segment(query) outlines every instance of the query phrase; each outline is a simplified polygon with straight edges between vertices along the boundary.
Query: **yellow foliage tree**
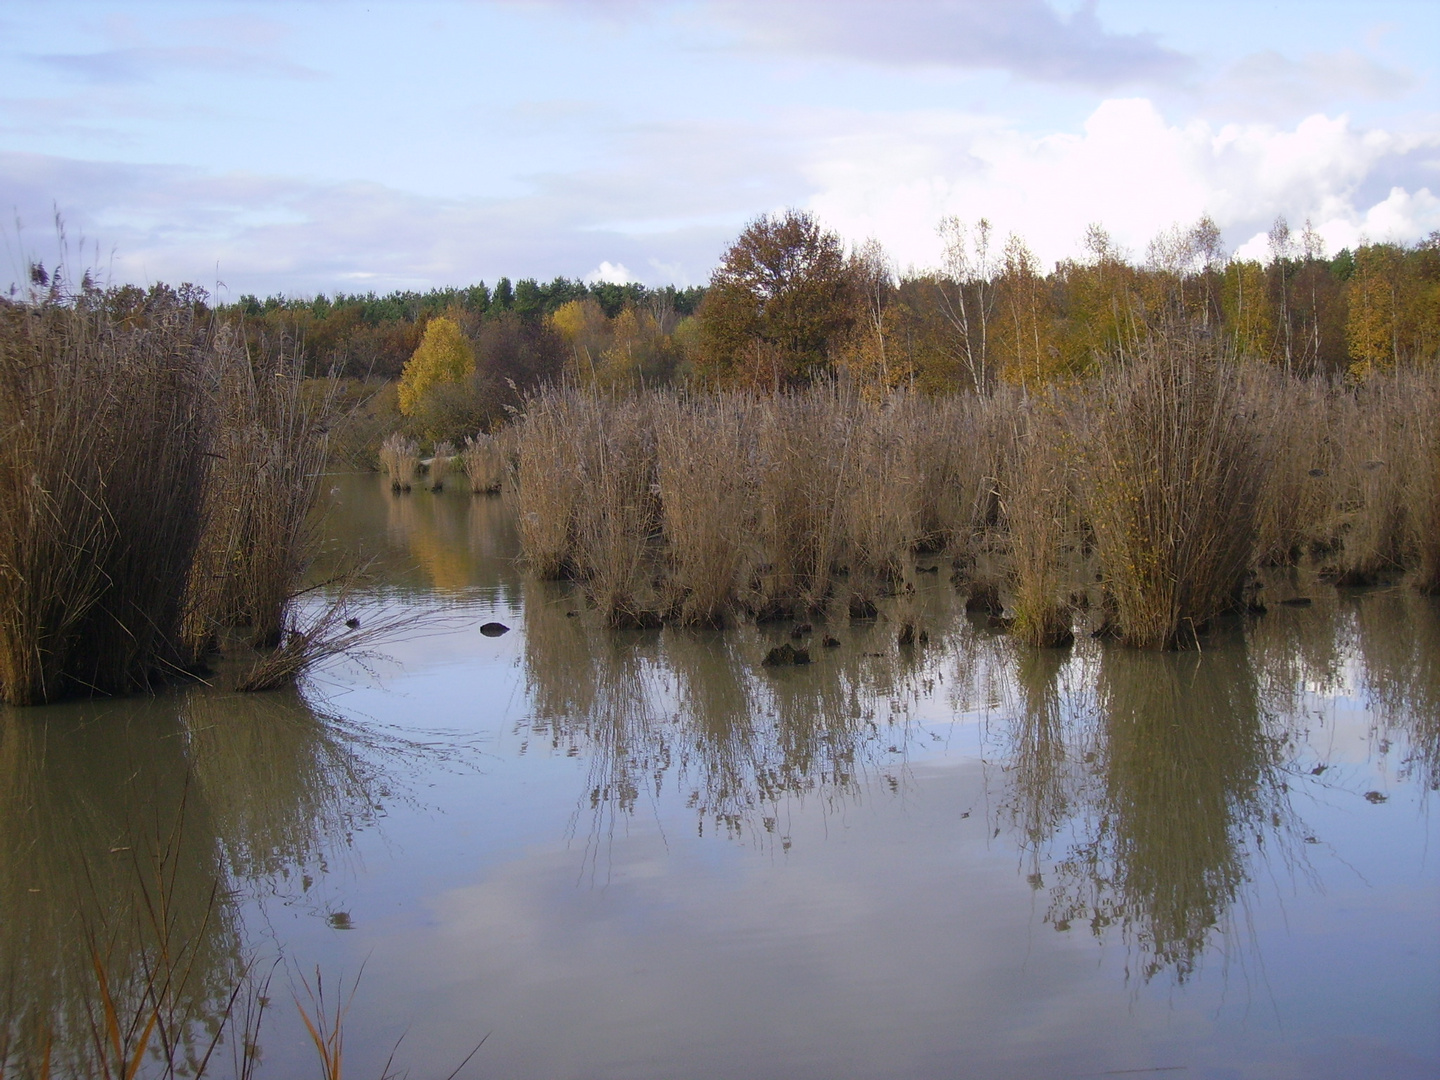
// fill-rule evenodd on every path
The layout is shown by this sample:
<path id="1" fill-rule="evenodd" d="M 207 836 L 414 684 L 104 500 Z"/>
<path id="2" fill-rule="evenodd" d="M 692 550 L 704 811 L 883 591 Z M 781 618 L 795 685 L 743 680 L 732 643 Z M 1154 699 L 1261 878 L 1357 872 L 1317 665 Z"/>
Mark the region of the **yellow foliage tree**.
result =
<path id="1" fill-rule="evenodd" d="M 423 339 L 405 366 L 398 387 L 398 406 L 404 416 L 413 416 L 428 390 L 440 383 L 461 383 L 475 372 L 474 349 L 456 321 L 447 317 L 436 317 L 428 323 Z"/>

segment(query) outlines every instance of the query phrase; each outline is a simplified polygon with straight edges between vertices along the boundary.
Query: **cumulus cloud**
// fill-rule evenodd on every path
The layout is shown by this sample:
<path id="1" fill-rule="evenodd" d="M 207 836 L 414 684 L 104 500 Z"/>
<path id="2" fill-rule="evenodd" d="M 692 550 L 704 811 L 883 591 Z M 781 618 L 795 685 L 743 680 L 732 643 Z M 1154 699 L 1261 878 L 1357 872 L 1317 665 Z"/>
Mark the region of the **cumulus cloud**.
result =
<path id="1" fill-rule="evenodd" d="M 940 252 L 933 226 L 943 214 L 990 218 L 998 230 L 1021 233 L 1046 263 L 1076 253 L 1086 225 L 1097 220 L 1107 226 L 1122 245 L 1139 252 L 1158 231 L 1177 221 L 1188 223 L 1207 213 L 1217 220 L 1231 244 L 1246 243 L 1282 213 L 1295 223 L 1311 216 L 1329 243 L 1383 223 L 1395 239 L 1414 240 L 1430 231 L 1428 180 L 1440 159 L 1440 137 L 1355 128 L 1346 117 L 1311 116 L 1291 128 L 1260 124 L 1214 126 L 1200 119 L 1173 125 L 1147 99 L 1115 99 L 1099 104 L 1078 131 L 1032 136 L 991 120 L 969 120 L 938 114 L 852 124 L 812 158 L 807 172 L 816 189 L 809 206 L 848 237 L 878 236 L 902 264 L 934 265 Z M 1376 176 L 1392 178 L 1384 191 L 1373 190 Z"/>
<path id="2" fill-rule="evenodd" d="M 621 285 L 628 284 L 639 280 L 621 263 L 612 263 L 605 259 L 597 267 L 584 277 L 584 281 L 590 284 L 603 283 Z"/>

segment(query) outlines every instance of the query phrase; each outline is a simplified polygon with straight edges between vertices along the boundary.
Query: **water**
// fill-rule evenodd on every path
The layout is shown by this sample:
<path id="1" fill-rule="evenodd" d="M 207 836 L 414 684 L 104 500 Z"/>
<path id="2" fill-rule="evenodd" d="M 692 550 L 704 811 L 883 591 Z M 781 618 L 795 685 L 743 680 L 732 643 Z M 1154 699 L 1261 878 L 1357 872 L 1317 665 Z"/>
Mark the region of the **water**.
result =
<path id="1" fill-rule="evenodd" d="M 213 1023 L 244 959 L 269 981 L 259 1076 L 319 1073 L 294 998 L 314 1011 L 305 984 L 344 1004 L 345 1075 L 379 1077 L 388 1056 L 413 1076 L 445 1076 L 484 1038 L 462 1077 L 1027 1077 L 1178 1074 L 1205 1077 L 1432 1077 L 1440 1074 L 1440 871 L 1428 844 L 1440 759 L 1440 604 L 1400 588 L 1343 594 L 1302 577 L 1272 579 L 1270 597 L 1312 596 L 1209 638 L 1200 653 L 1152 655 L 1081 640 L 1073 649 L 1031 653 L 967 620 L 942 572 L 921 577 L 930 644 L 903 650 L 891 622 L 831 626 L 843 643 L 804 668 L 763 669 L 758 661 L 789 629 L 605 632 L 568 586 L 525 580 L 507 503 L 457 492 L 393 497 L 369 475 L 335 477 L 332 547 L 372 557 L 378 585 L 363 618 L 415 611 L 414 629 L 366 656 L 329 665 L 297 693 L 239 697 L 193 688 L 152 699 L 81 703 L 6 713 L 0 731 L 0 1004 L 16 1021 L 84 1041 L 98 955 L 120 991 L 127 962 L 156 940 L 155 899 L 191 977 L 175 1001 Z M 210 1061 L 217 1076 L 232 1070 L 233 1037 Z M 491 619 L 513 627 L 500 638 L 478 632 Z"/>

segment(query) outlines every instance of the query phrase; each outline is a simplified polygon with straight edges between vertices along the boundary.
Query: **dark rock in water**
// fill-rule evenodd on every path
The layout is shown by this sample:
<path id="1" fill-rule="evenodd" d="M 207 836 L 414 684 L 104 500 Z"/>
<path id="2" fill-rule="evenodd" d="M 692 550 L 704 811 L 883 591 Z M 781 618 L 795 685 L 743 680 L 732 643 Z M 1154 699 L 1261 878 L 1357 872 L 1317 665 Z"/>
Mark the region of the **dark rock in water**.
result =
<path id="1" fill-rule="evenodd" d="M 802 665 L 811 663 L 811 658 L 807 648 L 797 648 L 787 643 L 770 650 L 762 662 L 766 666 L 781 666 Z"/>
<path id="2" fill-rule="evenodd" d="M 864 620 L 875 619 L 878 615 L 878 610 L 873 601 L 860 597 L 851 597 L 849 604 L 849 617 L 853 620 Z"/>
<path id="3" fill-rule="evenodd" d="M 345 620 L 345 626 L 352 630 L 359 628 L 360 624 L 360 620 L 356 617 L 350 617 Z"/>
<path id="4" fill-rule="evenodd" d="M 991 582 L 976 582 L 972 586 L 965 602 L 965 611 L 970 612 L 976 612 L 999 617 L 1003 612 L 1003 607 L 997 586 Z"/>
<path id="5" fill-rule="evenodd" d="M 1325 469 L 1316 467 L 1318 468 L 1313 468 L 1308 471 L 1308 475 L 1313 478 L 1319 478 L 1327 476 Z"/>
<path id="6" fill-rule="evenodd" d="M 824 648 L 836 648 L 840 646 L 840 641 L 834 637 L 828 634 L 823 637 L 822 644 Z"/>
<path id="7" fill-rule="evenodd" d="M 579 612 L 572 610 L 566 612 L 566 618 L 573 618 L 578 617 Z"/>
<path id="8" fill-rule="evenodd" d="M 480 631 L 484 636 L 491 637 L 499 637 L 510 631 L 510 627 L 498 622 L 487 622 L 480 627 Z"/>
<path id="9" fill-rule="evenodd" d="M 1313 602 L 1310 597 L 1293 597 L 1280 601 L 1281 605 L 1296 607 L 1307 607 L 1311 606 Z"/>
<path id="10" fill-rule="evenodd" d="M 1364 798 L 1369 802 L 1373 804 L 1381 804 L 1388 801 L 1388 796 L 1378 791 L 1370 791 L 1365 793 Z"/>
<path id="11" fill-rule="evenodd" d="M 800 624 L 793 628 L 790 635 L 792 639 L 798 640 L 813 632 L 813 628 L 810 623 L 806 622 Z"/>

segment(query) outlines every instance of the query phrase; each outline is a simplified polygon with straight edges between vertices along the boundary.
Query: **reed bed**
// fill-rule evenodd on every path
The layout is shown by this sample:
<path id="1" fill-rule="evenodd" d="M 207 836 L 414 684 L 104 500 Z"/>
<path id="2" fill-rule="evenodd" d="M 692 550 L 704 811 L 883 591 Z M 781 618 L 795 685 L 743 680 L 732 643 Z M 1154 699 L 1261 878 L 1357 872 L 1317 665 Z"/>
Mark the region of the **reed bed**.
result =
<path id="1" fill-rule="evenodd" d="M 387 473 L 393 491 L 400 492 L 410 491 L 418 481 L 420 466 L 419 443 L 401 433 L 392 433 L 382 441 L 379 453 L 381 467 Z"/>
<path id="2" fill-rule="evenodd" d="M 10 704 L 32 704 L 79 692 L 125 692 L 146 687 L 184 664 L 181 636 L 187 574 L 197 543 L 216 427 L 214 394 L 215 363 L 208 330 L 184 307 L 155 311 L 141 324 L 123 327 L 86 306 L 4 304 L 0 304 L 0 697 Z"/>
<path id="3" fill-rule="evenodd" d="M 1228 611 L 1260 610 L 1247 583 L 1256 566 L 1316 559 L 1344 582 L 1410 567 L 1425 588 L 1440 564 L 1440 435 L 1434 374 L 1378 375 L 1359 387 L 1307 381 L 1236 363 L 1203 339 L 1175 335 L 1145 341 L 1090 380 L 1038 395 L 1013 388 L 945 399 L 898 392 L 878 400 L 834 383 L 774 395 L 653 393 L 627 396 L 552 387 L 532 397 L 514 424 L 519 529 L 526 558 L 539 576 L 574 577 L 614 625 L 721 625 L 737 617 L 766 620 L 874 616 L 879 599 L 898 596 L 888 616 L 919 636 L 910 611 L 919 559 L 948 559 L 990 613 L 1032 646 L 1059 645 L 1071 639 L 1074 610 L 1096 600 L 1102 626 L 1130 645 L 1152 649 L 1185 646 Z"/>

